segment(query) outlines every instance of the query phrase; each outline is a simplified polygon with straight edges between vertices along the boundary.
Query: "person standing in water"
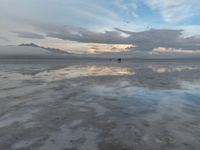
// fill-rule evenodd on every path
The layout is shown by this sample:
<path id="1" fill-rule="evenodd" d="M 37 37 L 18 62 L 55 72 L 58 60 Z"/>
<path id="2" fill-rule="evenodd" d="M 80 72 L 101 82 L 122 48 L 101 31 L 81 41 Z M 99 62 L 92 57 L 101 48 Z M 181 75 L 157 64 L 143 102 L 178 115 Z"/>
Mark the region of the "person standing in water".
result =
<path id="1" fill-rule="evenodd" d="M 118 63 L 121 63 L 122 59 L 120 58 L 117 59 Z"/>

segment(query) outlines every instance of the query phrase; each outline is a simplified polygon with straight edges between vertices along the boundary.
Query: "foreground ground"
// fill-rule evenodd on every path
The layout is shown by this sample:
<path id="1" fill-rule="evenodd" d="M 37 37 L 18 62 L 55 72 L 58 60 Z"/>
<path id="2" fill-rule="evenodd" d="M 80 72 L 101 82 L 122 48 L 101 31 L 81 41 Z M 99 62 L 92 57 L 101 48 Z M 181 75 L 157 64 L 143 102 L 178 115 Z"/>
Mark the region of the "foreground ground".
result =
<path id="1" fill-rule="evenodd" d="M 0 68 L 0 150 L 102 150 L 199 150 L 200 144 L 200 122 L 199 118 L 200 114 L 200 65 L 191 63 L 138 63 L 128 62 L 119 64 L 115 62 L 100 63 L 45 62 L 1 62 Z"/>

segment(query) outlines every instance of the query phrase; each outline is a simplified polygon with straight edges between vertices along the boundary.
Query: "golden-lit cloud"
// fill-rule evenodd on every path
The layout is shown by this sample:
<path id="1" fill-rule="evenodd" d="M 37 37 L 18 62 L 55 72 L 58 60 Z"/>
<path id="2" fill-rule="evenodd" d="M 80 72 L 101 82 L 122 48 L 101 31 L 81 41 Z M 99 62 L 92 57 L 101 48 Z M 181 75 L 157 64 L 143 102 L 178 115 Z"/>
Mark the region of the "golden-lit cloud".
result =
<path id="1" fill-rule="evenodd" d="M 171 54 L 169 53 L 174 54 L 172 53 L 179 54 L 191 54 L 200 53 L 200 50 L 188 50 L 178 49 L 172 48 L 158 47 L 159 48 L 154 48 L 152 51 L 153 54 L 167 54 L 165 53 Z"/>
<path id="2" fill-rule="evenodd" d="M 17 42 L 19 43 L 16 44 L 25 43 L 32 43 L 32 42 L 38 45 L 45 47 L 57 48 L 63 51 L 66 51 L 71 53 L 82 54 L 95 54 L 106 53 L 110 53 L 114 52 L 116 53 L 128 51 L 128 48 L 133 47 L 135 46 L 128 44 L 102 44 L 94 43 L 96 44 L 87 43 L 83 43 L 71 41 L 67 41 L 59 39 L 53 38 L 47 38 L 42 40 L 37 40 L 23 39 Z"/>
<path id="3" fill-rule="evenodd" d="M 87 48 L 87 53 L 90 54 L 95 54 L 106 53 L 110 53 L 114 52 L 116 53 L 128 51 L 128 48 L 133 47 L 133 45 L 127 44 L 95 44 L 93 45 L 88 45 Z"/>

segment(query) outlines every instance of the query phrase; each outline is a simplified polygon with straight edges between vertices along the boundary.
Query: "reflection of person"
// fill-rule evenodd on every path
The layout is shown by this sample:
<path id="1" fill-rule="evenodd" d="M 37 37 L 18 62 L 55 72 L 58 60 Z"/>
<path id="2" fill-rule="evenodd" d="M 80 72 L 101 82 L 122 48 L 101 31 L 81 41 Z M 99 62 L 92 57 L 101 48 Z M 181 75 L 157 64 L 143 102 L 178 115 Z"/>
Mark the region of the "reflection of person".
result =
<path id="1" fill-rule="evenodd" d="M 117 59 L 118 63 L 121 63 L 121 58 L 119 58 Z"/>

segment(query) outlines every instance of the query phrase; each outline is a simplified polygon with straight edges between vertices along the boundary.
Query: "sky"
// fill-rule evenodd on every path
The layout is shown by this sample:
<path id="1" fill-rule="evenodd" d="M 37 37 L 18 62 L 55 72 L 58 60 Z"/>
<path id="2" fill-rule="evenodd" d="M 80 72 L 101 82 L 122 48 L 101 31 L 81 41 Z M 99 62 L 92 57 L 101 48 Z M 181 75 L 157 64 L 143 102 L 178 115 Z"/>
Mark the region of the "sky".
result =
<path id="1" fill-rule="evenodd" d="M 118 53 L 123 52 L 131 53 L 166 54 L 193 54 L 200 53 L 200 0 L 112 0 L 18 0 L 0 0 L 0 45 L 16 45 L 24 43 L 34 43 L 46 47 L 58 48 L 69 52 L 85 54 Z"/>

